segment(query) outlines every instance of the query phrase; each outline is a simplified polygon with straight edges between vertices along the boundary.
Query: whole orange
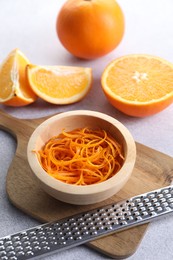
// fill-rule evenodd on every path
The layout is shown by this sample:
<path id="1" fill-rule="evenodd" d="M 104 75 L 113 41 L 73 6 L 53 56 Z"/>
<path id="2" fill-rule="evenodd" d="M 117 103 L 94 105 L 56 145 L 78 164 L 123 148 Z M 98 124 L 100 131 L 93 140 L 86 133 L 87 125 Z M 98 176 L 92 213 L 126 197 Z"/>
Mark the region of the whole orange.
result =
<path id="1" fill-rule="evenodd" d="M 88 59 L 92 59 L 100 57 L 107 54 L 117 47 L 121 41 L 123 37 L 124 31 L 124 15 L 122 10 L 118 4 L 115 0 L 68 0 L 61 8 L 57 18 L 56 25 L 57 34 L 62 45 L 72 54 L 80 58 Z"/>

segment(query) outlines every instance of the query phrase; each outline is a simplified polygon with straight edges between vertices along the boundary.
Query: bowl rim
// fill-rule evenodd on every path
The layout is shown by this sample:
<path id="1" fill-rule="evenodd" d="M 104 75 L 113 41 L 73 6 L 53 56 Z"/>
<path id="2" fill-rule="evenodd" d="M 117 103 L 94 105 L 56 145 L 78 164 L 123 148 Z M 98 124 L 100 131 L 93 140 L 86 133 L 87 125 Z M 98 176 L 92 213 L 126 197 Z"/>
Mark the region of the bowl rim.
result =
<path id="1" fill-rule="evenodd" d="M 121 122 L 114 118 L 104 113 L 90 110 L 74 110 L 60 113 L 52 116 L 47 119 L 40 124 L 36 128 L 31 135 L 28 142 L 27 151 L 27 158 L 30 166 L 33 172 L 37 178 L 47 186 L 52 188 L 57 191 L 69 194 L 81 195 L 90 194 L 94 194 L 108 190 L 118 185 L 130 176 L 135 164 L 136 158 L 136 147 L 134 139 L 129 131 Z M 120 170 L 113 176 L 109 179 L 100 183 L 93 184 L 84 186 L 71 184 L 68 184 L 56 179 L 51 176 L 43 169 L 38 160 L 36 153 L 33 152 L 37 139 L 44 130 L 52 123 L 56 121 L 65 117 L 76 116 L 83 116 L 89 116 L 96 117 L 102 120 L 109 122 L 119 130 L 123 136 L 125 140 L 127 147 L 126 159 Z"/>

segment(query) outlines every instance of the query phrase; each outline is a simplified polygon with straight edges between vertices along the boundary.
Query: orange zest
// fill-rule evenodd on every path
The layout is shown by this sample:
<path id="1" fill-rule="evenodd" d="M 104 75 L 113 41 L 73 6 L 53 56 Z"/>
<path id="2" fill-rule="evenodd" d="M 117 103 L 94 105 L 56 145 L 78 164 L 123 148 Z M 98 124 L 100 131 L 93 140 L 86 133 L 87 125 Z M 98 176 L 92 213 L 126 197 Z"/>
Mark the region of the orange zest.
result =
<path id="1" fill-rule="evenodd" d="M 152 115 L 161 111 L 170 105 L 173 101 L 173 64 L 159 57 L 149 55 L 137 54 L 132 55 L 127 55 L 117 59 L 111 62 L 105 69 L 102 75 L 101 83 L 104 92 L 109 102 L 116 108 L 126 114 L 131 116 L 142 117 Z"/>
<path id="2" fill-rule="evenodd" d="M 15 49 L 10 53 L 1 65 L 0 68 L 0 103 L 11 106 L 23 106 L 28 105 L 32 103 L 37 99 L 37 95 L 33 92 L 28 83 L 28 81 L 26 75 L 26 67 L 29 62 L 27 58 L 24 55 L 19 49 Z"/>
<path id="3" fill-rule="evenodd" d="M 40 163 L 43 169 L 50 175 L 56 179 L 64 182 L 68 184 L 84 185 L 88 185 L 102 182 L 110 178 L 116 174 L 120 169 L 123 163 L 124 159 L 122 147 L 117 141 L 104 130 L 94 130 L 87 128 L 80 128 L 68 132 L 62 131 L 62 133 L 57 136 L 52 137 L 44 146 L 40 151 L 36 151 Z"/>

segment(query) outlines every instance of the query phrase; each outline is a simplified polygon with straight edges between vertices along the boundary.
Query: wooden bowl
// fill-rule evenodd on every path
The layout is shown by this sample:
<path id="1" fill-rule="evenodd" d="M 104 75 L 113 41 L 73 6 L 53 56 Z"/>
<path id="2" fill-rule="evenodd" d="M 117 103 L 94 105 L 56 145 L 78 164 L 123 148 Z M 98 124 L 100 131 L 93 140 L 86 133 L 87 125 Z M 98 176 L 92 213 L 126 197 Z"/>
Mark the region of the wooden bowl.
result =
<path id="1" fill-rule="evenodd" d="M 136 146 L 133 137 L 124 125 L 115 119 L 105 114 L 99 112 L 84 110 L 80 110 L 76 111 L 65 112 L 54 116 L 45 121 L 37 127 L 31 136 L 28 144 L 27 153 L 29 164 L 33 172 L 39 181 L 42 187 L 48 194 L 61 201 L 73 204 L 84 205 L 96 203 L 104 200 L 114 195 L 123 187 L 130 177 L 133 170 L 136 158 Z M 82 186 L 71 184 L 67 184 L 52 177 L 45 171 L 43 169 L 39 162 L 36 154 L 32 150 L 40 150 L 43 146 L 50 138 L 59 134 L 64 129 L 68 131 L 78 128 L 87 127 L 95 128 L 98 127 L 110 133 L 123 147 L 125 158 L 123 165 L 119 171 L 111 178 L 101 183 Z"/>

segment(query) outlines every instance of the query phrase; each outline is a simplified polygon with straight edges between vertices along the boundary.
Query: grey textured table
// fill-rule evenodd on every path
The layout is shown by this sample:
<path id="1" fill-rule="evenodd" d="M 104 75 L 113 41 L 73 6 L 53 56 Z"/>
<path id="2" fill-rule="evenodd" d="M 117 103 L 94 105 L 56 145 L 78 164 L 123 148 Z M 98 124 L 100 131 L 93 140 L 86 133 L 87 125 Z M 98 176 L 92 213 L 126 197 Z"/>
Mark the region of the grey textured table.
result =
<path id="1" fill-rule="evenodd" d="M 64 65 L 85 66 L 92 67 L 93 71 L 94 81 L 93 88 L 85 99 L 78 103 L 68 106 L 56 106 L 48 104 L 40 100 L 28 107 L 18 108 L 5 107 L 0 104 L 0 108 L 8 113 L 19 118 L 36 118 L 64 111 L 79 109 L 91 109 L 106 113 L 116 118 L 126 125 L 133 135 L 135 140 L 169 155 L 173 157 L 173 105 L 172 105 L 159 114 L 145 118 L 133 118 L 122 114 L 112 107 L 107 101 L 100 88 L 100 76 L 105 66 L 113 59 L 120 56 L 132 53 L 146 53 L 159 56 L 173 62 L 173 32 L 172 28 L 173 20 L 173 0 L 155 0 L 151 1 L 133 0 L 129 1 L 125 0 L 119 0 L 119 3 L 124 11 L 126 19 L 126 31 L 122 42 L 116 50 L 102 58 L 91 61 L 84 61 L 76 59 L 69 54 L 58 41 L 55 30 L 55 22 L 58 11 L 60 7 L 65 1 L 61 0 L 54 0 L 50 1 L 42 0 L 14 0 L 0 0 L 0 61 L 2 62 L 9 52 L 17 47 L 22 50 L 31 62 L 36 64 L 53 65 L 59 64 Z M 5 186 L 6 174 L 16 148 L 16 144 L 13 138 L 7 133 L 0 131 L 0 237 L 31 227 L 39 223 L 23 213 L 10 204 L 6 195 Z M 172 216 L 167 216 L 151 224 L 138 249 L 134 255 L 128 259 L 135 260 L 142 259 L 145 260 L 171 260 L 173 256 L 173 220 Z M 44 259 L 64 259 L 68 260 L 85 258 L 95 260 L 108 258 L 84 246 L 80 246 L 46 258 Z"/>

